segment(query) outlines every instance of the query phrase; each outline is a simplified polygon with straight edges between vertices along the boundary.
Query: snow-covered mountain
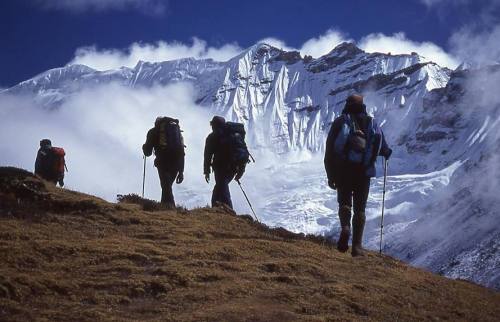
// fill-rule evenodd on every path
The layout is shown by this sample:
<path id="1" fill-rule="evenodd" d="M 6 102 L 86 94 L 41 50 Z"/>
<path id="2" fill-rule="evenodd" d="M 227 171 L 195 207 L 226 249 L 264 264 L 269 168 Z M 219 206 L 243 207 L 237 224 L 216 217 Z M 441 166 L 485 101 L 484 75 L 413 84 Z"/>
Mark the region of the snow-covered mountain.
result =
<path id="1" fill-rule="evenodd" d="M 245 123 L 250 143 L 254 150 L 270 150 L 289 162 L 260 169 L 273 179 L 272 184 L 264 184 L 260 178 L 248 176 L 249 194 L 260 196 L 257 207 L 265 222 L 272 225 L 282 225 L 291 230 L 312 233 L 327 233 L 338 228 L 335 197 L 326 185 L 320 156 L 313 162 L 291 162 L 290 155 L 303 150 L 321 153 L 330 124 L 341 111 L 347 96 L 354 92 L 364 93 L 366 105 L 382 126 L 388 141 L 394 149 L 388 182 L 385 251 L 414 264 L 426 267 L 451 277 L 465 278 L 500 289 L 499 198 L 496 193 L 499 187 L 499 136 L 496 128 L 500 123 L 500 95 L 493 85 L 500 81 L 498 66 L 474 70 L 459 69 L 452 71 L 437 65 L 416 54 L 398 55 L 365 52 L 350 43 L 343 43 L 321 58 L 302 57 L 298 52 L 287 52 L 266 44 L 256 44 L 227 62 L 216 62 L 210 59 L 198 60 L 190 58 L 158 63 L 139 62 L 135 67 L 106 71 L 98 71 L 82 65 L 73 65 L 48 71 L 0 93 L 30 95 L 44 108 L 54 109 L 82 89 L 102 84 L 116 83 L 131 88 L 150 87 L 188 81 L 195 89 L 196 103 L 230 119 Z M 381 189 L 381 179 L 376 179 L 367 209 L 368 221 L 365 241 L 370 248 L 378 249 Z"/>
<path id="2" fill-rule="evenodd" d="M 414 208 L 390 217 L 389 222 L 395 227 L 401 223 L 411 223 L 403 229 L 396 229 L 388 235 L 387 251 L 419 266 L 426 267 L 451 277 L 468 279 L 483 284 L 500 288 L 500 198 L 500 133 L 498 129 L 500 122 L 500 95 L 495 88 L 500 80 L 500 65 L 475 70 L 458 70 L 453 73 L 449 82 L 445 88 L 433 90 L 424 100 L 423 110 L 416 124 L 417 140 L 408 140 L 405 144 L 411 152 L 416 147 L 426 155 L 429 162 L 434 161 L 437 166 L 444 168 L 441 173 L 446 181 L 442 189 L 428 189 L 429 195 L 422 199 Z M 401 190 L 395 194 L 405 197 L 410 194 L 401 194 Z"/>
<path id="3" fill-rule="evenodd" d="M 140 62 L 133 69 L 125 68 L 108 71 L 97 71 L 83 65 L 72 65 L 47 71 L 6 91 L 12 93 L 35 94 L 39 103 L 50 108 L 55 107 L 70 95 L 88 86 L 113 82 L 132 87 L 163 85 L 181 81 L 190 81 L 196 90 L 198 104 L 209 106 L 217 113 L 246 124 L 250 140 L 254 146 L 269 147 L 279 153 L 305 148 L 312 151 L 322 150 L 325 135 L 331 122 L 341 110 L 346 97 L 354 91 L 367 93 L 367 104 L 372 112 L 384 121 L 411 122 L 413 114 L 419 111 L 424 97 L 430 90 L 445 86 L 449 78 L 450 71 L 432 63 L 425 63 L 425 59 L 415 54 L 410 55 L 370 54 L 364 52 L 351 43 L 343 43 L 319 59 L 304 58 L 297 52 L 286 52 L 266 44 L 257 44 L 227 62 L 216 62 L 210 59 L 196 60 L 191 58 L 159 63 Z M 401 133 L 390 132 L 389 139 L 397 139 Z"/>

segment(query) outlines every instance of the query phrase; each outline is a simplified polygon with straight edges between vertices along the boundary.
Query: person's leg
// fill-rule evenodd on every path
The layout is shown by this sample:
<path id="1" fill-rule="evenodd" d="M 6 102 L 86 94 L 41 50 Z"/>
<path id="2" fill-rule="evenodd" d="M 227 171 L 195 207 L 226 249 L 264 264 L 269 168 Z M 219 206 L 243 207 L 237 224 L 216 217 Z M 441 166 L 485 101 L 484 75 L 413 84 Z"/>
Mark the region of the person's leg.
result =
<path id="1" fill-rule="evenodd" d="M 218 202 L 220 202 L 221 196 L 220 198 L 221 182 L 221 175 L 219 171 L 215 169 L 213 170 L 215 183 L 212 194 L 211 203 L 212 207 L 216 207 Z"/>
<path id="2" fill-rule="evenodd" d="M 235 174 L 230 172 L 226 172 L 225 175 L 225 184 L 223 187 L 222 193 L 223 197 L 224 203 L 229 206 L 229 208 L 233 209 L 233 205 L 232 203 L 230 191 L 229 186 L 230 183 L 233 179 L 235 175 Z"/>
<path id="3" fill-rule="evenodd" d="M 353 227 L 353 235 L 352 256 L 363 256 L 363 251 L 362 244 L 363 234 L 366 218 L 365 211 L 368 197 L 369 193 L 370 183 L 370 178 L 362 176 L 363 177 L 356 178 L 354 187 L 353 188 L 354 212 L 353 221 L 352 219 Z"/>
<path id="4" fill-rule="evenodd" d="M 339 238 L 337 242 L 337 249 L 341 252 L 346 252 L 348 249 L 348 244 L 350 235 L 351 221 L 352 195 L 352 188 L 349 179 L 339 181 L 337 188 L 337 196 L 339 208 L 338 214 L 341 228 L 341 232 Z"/>
<path id="5" fill-rule="evenodd" d="M 175 207 L 175 203 L 172 188 L 173 183 L 177 174 L 169 171 L 167 170 L 169 169 L 157 168 L 160 179 L 161 189 L 162 187 L 162 192 L 161 203 L 169 207 Z"/>
<path id="6" fill-rule="evenodd" d="M 229 187 L 229 184 L 235 175 L 229 172 L 221 169 L 216 170 L 214 169 L 215 182 L 216 182 L 212 196 L 212 207 L 217 206 L 217 203 L 224 203 L 232 209 L 233 208 L 231 198 Z"/>

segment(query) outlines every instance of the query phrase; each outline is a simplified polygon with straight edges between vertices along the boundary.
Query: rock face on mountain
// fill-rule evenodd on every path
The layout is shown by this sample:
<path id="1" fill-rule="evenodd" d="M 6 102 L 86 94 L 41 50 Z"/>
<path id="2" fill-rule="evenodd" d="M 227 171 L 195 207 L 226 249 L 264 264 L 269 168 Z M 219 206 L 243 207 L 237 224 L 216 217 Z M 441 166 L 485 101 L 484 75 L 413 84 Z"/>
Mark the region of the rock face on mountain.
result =
<path id="1" fill-rule="evenodd" d="M 345 320 L 406 321 L 438 320 L 496 321 L 500 313 L 500 294 L 468 282 L 450 280 L 371 252 L 361 259 L 340 253 L 323 239 L 290 233 L 282 229 L 271 229 L 222 208 L 202 208 L 190 211 L 182 209 L 164 211 L 137 197 L 120 198 L 131 203 L 109 203 L 95 197 L 55 187 L 23 170 L 12 168 L 0 168 L 0 321 L 301 321 Z"/>

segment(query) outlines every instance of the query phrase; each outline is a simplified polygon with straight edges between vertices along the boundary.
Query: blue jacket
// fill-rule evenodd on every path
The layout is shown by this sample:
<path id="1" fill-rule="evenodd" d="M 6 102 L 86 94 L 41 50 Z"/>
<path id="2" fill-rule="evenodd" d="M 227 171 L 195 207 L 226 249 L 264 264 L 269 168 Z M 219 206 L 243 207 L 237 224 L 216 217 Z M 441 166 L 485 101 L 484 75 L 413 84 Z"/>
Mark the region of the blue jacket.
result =
<path id="1" fill-rule="evenodd" d="M 377 139 L 374 145 L 373 153 L 370 157 L 369 165 L 363 168 L 367 177 L 376 177 L 376 172 L 375 163 L 377 156 L 382 156 L 388 159 L 393 151 L 389 148 L 382 131 L 376 122 L 367 114 L 365 105 L 358 106 L 352 105 L 345 107 L 341 115 L 335 119 L 330 129 L 327 140 L 326 145 L 324 162 L 329 182 L 330 181 L 337 182 L 338 175 L 347 169 L 348 164 L 346 160 L 336 153 L 334 147 L 338 134 L 349 118 L 347 116 L 348 114 L 351 118 L 355 118 L 358 124 L 360 124 L 363 129 L 367 129 L 369 122 L 373 122 L 373 127 L 374 131 L 377 135 Z"/>

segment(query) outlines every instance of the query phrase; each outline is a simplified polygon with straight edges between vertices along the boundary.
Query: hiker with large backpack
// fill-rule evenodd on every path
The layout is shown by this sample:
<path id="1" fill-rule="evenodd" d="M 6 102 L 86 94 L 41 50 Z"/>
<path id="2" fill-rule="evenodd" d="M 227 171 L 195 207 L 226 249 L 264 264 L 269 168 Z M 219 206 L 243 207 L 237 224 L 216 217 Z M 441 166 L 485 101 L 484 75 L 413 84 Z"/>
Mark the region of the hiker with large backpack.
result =
<path id="1" fill-rule="evenodd" d="M 52 146 L 51 140 L 47 139 L 42 139 L 40 142 L 40 147 L 38 151 L 35 163 L 35 174 L 44 179 L 56 185 L 59 184 L 62 188 L 64 185 L 64 176 L 66 167 L 65 158 L 65 152 L 63 148 L 57 147 Z"/>
<path id="2" fill-rule="evenodd" d="M 366 107 L 363 103 L 363 96 L 355 94 L 348 97 L 341 115 L 334 120 L 327 138 L 324 162 L 327 174 L 329 187 L 337 191 L 337 196 L 339 207 L 339 216 L 341 227 L 341 231 L 337 245 L 337 249 L 341 252 L 347 252 L 351 226 L 351 209 L 355 210 L 352 220 L 353 231 L 351 256 L 363 256 L 362 244 L 363 232 L 366 220 L 365 211 L 370 185 L 370 178 L 376 177 L 375 162 L 379 155 L 389 159 L 392 153 L 386 142 L 382 131 L 374 119 L 367 114 Z"/>
<path id="3" fill-rule="evenodd" d="M 142 148 L 145 156 L 147 157 L 151 156 L 154 150 L 155 157 L 154 164 L 157 169 L 162 190 L 161 203 L 171 208 L 175 207 L 175 203 L 172 188 L 174 181 L 178 184 L 182 183 L 184 179 L 184 162 L 185 154 L 184 147 L 184 142 L 179 124 L 179 120 L 168 117 L 158 117 L 155 122 L 155 126 L 148 131 L 146 141 Z"/>
<path id="4" fill-rule="evenodd" d="M 211 169 L 213 169 L 215 180 L 215 184 L 212 195 L 211 203 L 213 208 L 223 203 L 233 209 L 229 187 L 229 183 L 234 179 L 239 182 L 245 171 L 246 165 L 249 161 L 250 156 L 245 141 L 245 134 L 244 125 L 240 123 L 230 122 L 226 122 L 224 118 L 220 116 L 214 116 L 210 123 L 213 132 L 207 135 L 204 153 L 204 171 L 205 179 L 209 184 Z"/>

